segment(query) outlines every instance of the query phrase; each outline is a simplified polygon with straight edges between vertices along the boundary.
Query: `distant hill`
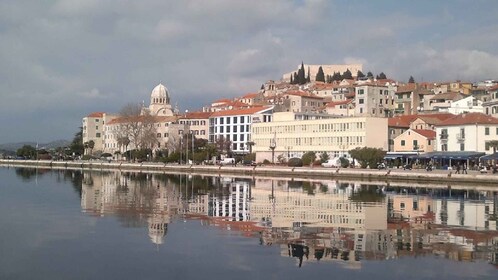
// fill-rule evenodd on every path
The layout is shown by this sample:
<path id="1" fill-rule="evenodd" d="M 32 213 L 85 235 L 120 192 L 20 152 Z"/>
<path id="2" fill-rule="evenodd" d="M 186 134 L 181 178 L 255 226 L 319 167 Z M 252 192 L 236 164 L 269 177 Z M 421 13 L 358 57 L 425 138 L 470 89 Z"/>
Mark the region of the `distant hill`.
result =
<path id="1" fill-rule="evenodd" d="M 25 145 L 30 145 L 34 147 L 36 147 L 37 142 L 20 142 L 16 143 L 12 143 L 0 144 L 0 150 L 10 151 L 14 152 L 18 149 Z M 38 143 L 38 148 L 41 149 L 51 149 L 59 147 L 69 146 L 71 142 L 72 141 L 66 140 L 55 140 L 57 141 L 52 141 L 48 143 Z"/>

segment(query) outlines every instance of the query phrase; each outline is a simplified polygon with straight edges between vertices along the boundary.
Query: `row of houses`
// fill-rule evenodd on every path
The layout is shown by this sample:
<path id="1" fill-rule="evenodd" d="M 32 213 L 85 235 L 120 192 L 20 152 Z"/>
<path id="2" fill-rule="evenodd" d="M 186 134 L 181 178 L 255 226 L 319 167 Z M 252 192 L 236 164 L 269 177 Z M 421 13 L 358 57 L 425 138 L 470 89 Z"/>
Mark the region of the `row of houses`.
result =
<path id="1" fill-rule="evenodd" d="M 149 107 L 143 106 L 141 115 L 127 117 L 99 112 L 92 113 L 83 119 L 83 142 L 93 141 L 94 146 L 89 153 L 115 153 L 144 147 L 156 150 L 175 150 L 181 148 L 185 133 L 213 143 L 221 139 L 230 143 L 230 150 L 235 154 L 246 154 L 254 151 L 258 161 L 297 157 L 309 151 L 337 156 L 348 156 L 348 151 L 357 147 L 372 147 L 394 152 L 471 151 L 492 153 L 490 142 L 498 138 L 498 87 L 495 81 L 477 86 L 464 82 L 403 84 L 390 79 L 374 79 L 346 80 L 330 83 L 314 82 L 299 86 L 285 81 L 267 81 L 259 92 L 246 94 L 237 98 L 216 100 L 200 111 L 181 114 L 170 105 L 170 95 L 166 87 L 160 84 L 152 90 Z M 123 129 L 133 130 L 133 125 L 148 123 L 148 130 L 141 131 L 142 135 L 123 135 Z M 140 136 L 144 141 L 135 141 Z"/>

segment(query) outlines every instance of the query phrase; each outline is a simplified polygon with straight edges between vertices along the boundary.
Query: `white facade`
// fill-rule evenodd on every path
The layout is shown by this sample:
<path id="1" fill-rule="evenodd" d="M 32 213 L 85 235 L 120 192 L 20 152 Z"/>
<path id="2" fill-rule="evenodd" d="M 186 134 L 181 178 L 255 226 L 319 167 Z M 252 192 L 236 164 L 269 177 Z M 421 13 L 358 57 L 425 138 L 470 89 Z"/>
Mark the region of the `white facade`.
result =
<path id="1" fill-rule="evenodd" d="M 488 147 L 487 142 L 498 139 L 498 119 L 478 113 L 471 113 L 467 114 L 462 114 L 446 121 L 439 125 L 436 125 L 436 142 L 435 151 L 470 151 L 477 152 L 492 153 L 492 149 Z"/>
<path id="2" fill-rule="evenodd" d="M 452 102 L 448 110 L 449 113 L 457 115 L 463 113 L 477 112 L 478 113 L 484 113 L 484 107 L 482 106 L 483 102 L 477 99 L 473 96 L 468 96 L 468 97 Z"/>
<path id="3" fill-rule="evenodd" d="M 365 146 L 387 150 L 388 146 L 388 118 L 361 117 L 327 118 L 303 118 L 299 120 L 296 119 L 297 115 L 290 112 L 274 113 L 274 118 L 272 122 L 254 124 L 252 131 L 252 140 L 255 144 L 253 151 L 256 152 L 256 160 L 260 162 L 266 159 L 271 161 L 273 156 L 269 148 L 271 143 L 274 142 L 276 146 L 274 152 L 274 160 L 279 156 L 284 158 L 301 157 L 305 152 L 313 151 L 318 155 L 325 152 L 331 157 L 336 157 L 348 154 L 349 150 L 359 147 L 365 147 Z"/>
<path id="4" fill-rule="evenodd" d="M 246 143 L 251 141 L 251 126 L 255 123 L 264 123 L 272 121 L 273 106 L 263 106 L 261 107 L 256 107 L 244 109 L 216 112 L 211 115 L 209 121 L 209 142 L 214 143 L 222 137 L 226 140 L 231 142 L 231 151 L 237 154 L 244 154 L 249 152 L 249 147 Z"/>
<path id="5" fill-rule="evenodd" d="M 105 146 L 105 125 L 109 122 L 118 116 L 108 114 L 101 112 L 95 112 L 90 114 L 82 119 L 82 135 L 83 143 L 88 143 L 89 141 L 93 141 L 94 145 L 93 149 L 85 149 L 85 154 L 95 153 L 99 153 L 103 151 Z"/>

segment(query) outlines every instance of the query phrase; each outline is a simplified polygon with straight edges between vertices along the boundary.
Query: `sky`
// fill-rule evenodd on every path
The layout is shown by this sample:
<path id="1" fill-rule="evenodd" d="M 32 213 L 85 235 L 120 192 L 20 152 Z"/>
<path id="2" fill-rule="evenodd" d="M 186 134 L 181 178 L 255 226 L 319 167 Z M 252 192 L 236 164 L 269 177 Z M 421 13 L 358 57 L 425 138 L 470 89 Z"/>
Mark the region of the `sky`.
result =
<path id="1" fill-rule="evenodd" d="M 0 6 L 0 143 L 28 141 L 45 142 L 60 139 L 71 139 L 81 125 L 82 118 L 94 111 L 117 112 L 128 103 L 148 103 L 152 89 L 161 82 L 169 89 L 173 105 L 177 104 L 181 111 L 193 111 L 219 98 L 234 97 L 257 91 L 266 80 L 279 80 L 283 73 L 295 70 L 300 63 L 325 64 L 362 63 L 364 71 L 383 72 L 390 78 L 406 82 L 411 75 L 418 81 L 437 81 L 462 80 L 474 82 L 487 79 L 498 79 L 498 1 L 453 1 L 423 0 L 418 1 L 290 0 L 239 1 L 235 0 L 34 0 L 30 1 L 2 0 Z"/>

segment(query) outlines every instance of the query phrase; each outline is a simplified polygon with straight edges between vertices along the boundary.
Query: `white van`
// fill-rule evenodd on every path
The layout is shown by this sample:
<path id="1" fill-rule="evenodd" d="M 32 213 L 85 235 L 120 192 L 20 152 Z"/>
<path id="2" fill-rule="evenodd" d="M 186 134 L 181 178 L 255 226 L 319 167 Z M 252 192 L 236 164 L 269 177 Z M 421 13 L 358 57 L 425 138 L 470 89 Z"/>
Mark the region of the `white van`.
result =
<path id="1" fill-rule="evenodd" d="M 235 163 L 235 158 L 225 158 L 220 161 L 220 165 L 234 165 Z"/>

